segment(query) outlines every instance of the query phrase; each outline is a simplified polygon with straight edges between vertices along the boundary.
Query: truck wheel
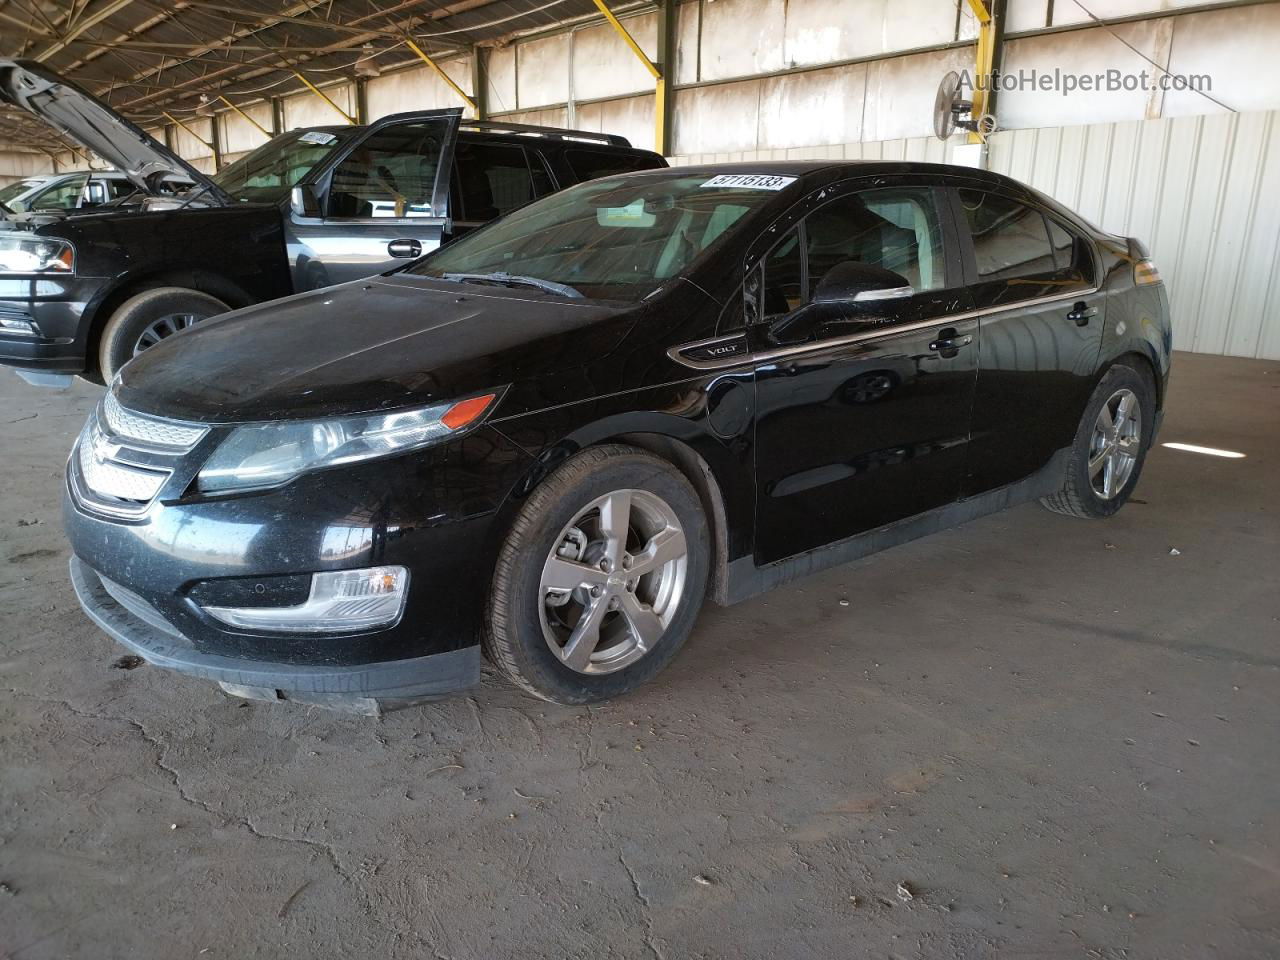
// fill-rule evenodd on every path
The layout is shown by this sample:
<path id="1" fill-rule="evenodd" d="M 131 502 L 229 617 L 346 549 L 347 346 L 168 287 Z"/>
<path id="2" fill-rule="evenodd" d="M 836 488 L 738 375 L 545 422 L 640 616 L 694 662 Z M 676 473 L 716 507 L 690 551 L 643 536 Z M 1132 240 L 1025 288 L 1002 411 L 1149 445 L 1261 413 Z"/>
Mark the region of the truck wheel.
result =
<path id="1" fill-rule="evenodd" d="M 1153 434 L 1156 413 L 1155 388 L 1149 375 L 1123 363 L 1117 363 L 1103 376 L 1084 411 L 1066 470 L 1065 484 L 1060 491 L 1041 500 L 1042 505 L 1052 511 L 1080 518 L 1106 518 L 1117 512 L 1129 498 L 1137 483 Z"/>
<path id="2" fill-rule="evenodd" d="M 103 331 L 99 352 L 99 364 L 103 380 L 109 383 L 124 364 L 138 354 L 164 339 L 205 319 L 226 312 L 230 309 L 225 303 L 205 293 L 180 287 L 162 287 L 144 291 L 128 299 L 116 309 Z"/>
<path id="3" fill-rule="evenodd" d="M 658 673 L 675 655 L 691 631 L 705 593 L 709 570 L 708 529 L 698 496 L 683 475 L 669 463 L 631 446 L 607 445 L 586 449 L 566 462 L 530 494 L 513 525 L 496 564 L 483 642 L 486 655 L 512 682 L 533 695 L 560 704 L 589 704 L 628 693 Z"/>

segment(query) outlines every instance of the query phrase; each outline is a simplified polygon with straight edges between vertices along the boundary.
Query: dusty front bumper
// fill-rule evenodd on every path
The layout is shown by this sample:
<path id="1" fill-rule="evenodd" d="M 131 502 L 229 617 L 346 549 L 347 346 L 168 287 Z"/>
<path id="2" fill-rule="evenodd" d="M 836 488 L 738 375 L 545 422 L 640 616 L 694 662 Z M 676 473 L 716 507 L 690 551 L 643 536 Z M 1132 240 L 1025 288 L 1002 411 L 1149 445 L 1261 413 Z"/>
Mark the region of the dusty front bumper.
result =
<path id="1" fill-rule="evenodd" d="M 77 556 L 69 561 L 72 584 L 83 609 L 96 624 L 119 643 L 156 666 L 218 682 L 230 692 L 257 699 L 289 699 L 366 713 L 377 713 L 380 704 L 422 700 L 447 695 L 478 683 L 480 675 L 480 649 L 478 645 L 411 659 L 340 665 L 294 664 L 250 660 L 200 651 L 141 598 L 107 581 Z"/>
<path id="2" fill-rule="evenodd" d="M 76 374 L 85 371 L 89 328 L 88 320 L 90 307 L 102 294 L 106 281 L 98 278 L 55 277 L 47 278 L 0 276 L 0 316 L 9 321 L 8 326 L 0 326 L 0 364 L 50 373 Z"/>

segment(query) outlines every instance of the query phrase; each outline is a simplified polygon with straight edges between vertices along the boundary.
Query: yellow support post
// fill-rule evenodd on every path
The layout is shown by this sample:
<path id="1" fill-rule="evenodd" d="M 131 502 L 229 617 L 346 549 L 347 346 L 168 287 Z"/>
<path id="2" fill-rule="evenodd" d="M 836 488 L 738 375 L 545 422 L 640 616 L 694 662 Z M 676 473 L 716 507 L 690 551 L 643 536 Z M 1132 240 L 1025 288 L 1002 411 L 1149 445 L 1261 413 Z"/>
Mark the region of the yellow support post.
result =
<path id="1" fill-rule="evenodd" d="M 662 81 L 662 73 L 655 64 L 651 61 L 631 35 L 612 12 L 603 0 L 594 0 L 595 4 L 602 14 L 627 44 L 635 55 L 651 74 L 655 81 Z"/>
<path id="2" fill-rule="evenodd" d="M 665 154 L 670 152 L 668 121 L 671 113 L 669 99 L 671 94 L 667 74 L 669 70 L 668 63 L 672 57 L 671 44 L 667 42 L 666 35 L 668 28 L 664 22 L 663 17 L 675 17 L 671 6 L 674 0 L 665 0 L 659 12 L 659 55 L 662 66 L 651 60 L 603 0 L 593 0 L 597 8 L 655 80 L 655 149 Z"/>
<path id="3" fill-rule="evenodd" d="M 274 135 L 260 124 L 254 120 L 243 110 L 223 95 L 219 95 L 219 99 L 221 100 L 234 111 L 270 139 Z"/>
<path id="4" fill-rule="evenodd" d="M 335 111 L 342 116 L 347 123 L 351 125 L 357 125 L 357 120 L 348 114 L 301 73 L 297 71 L 292 71 L 297 78 L 301 80 L 308 89 L 319 97 Z"/>
<path id="5" fill-rule="evenodd" d="M 990 83 L 995 49 L 994 37 L 995 24 L 990 12 L 983 0 L 967 0 L 979 24 L 975 62 L 975 88 L 973 94 L 971 116 L 976 122 L 986 113 L 989 100 L 989 91 L 985 85 Z M 968 134 L 968 143 L 982 143 L 982 138 L 978 132 L 973 131 Z"/>
<path id="6" fill-rule="evenodd" d="M 474 99 L 466 94 L 458 84 L 426 53 L 409 37 L 405 37 L 405 44 L 438 75 L 465 103 L 478 118 L 480 112 Z M 479 52 L 475 51 L 475 56 L 479 57 Z"/>

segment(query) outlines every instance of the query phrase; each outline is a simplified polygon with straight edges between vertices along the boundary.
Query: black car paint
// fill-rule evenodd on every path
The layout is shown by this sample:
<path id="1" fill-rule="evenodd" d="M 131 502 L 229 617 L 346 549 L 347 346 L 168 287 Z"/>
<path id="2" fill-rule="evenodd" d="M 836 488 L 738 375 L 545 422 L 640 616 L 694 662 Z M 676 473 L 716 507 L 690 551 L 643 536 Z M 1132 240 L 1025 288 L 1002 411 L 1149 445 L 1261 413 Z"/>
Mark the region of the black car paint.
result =
<path id="1" fill-rule="evenodd" d="M 126 408 L 216 424 L 209 445 L 230 422 L 364 412 L 502 388 L 506 392 L 483 427 L 462 439 L 398 458 L 309 473 L 277 489 L 231 497 L 203 498 L 192 484 L 205 451 L 194 452 L 152 518 L 131 524 L 94 516 L 67 496 L 64 517 L 75 555 L 161 609 L 201 652 L 289 664 L 375 662 L 464 648 L 476 643 L 496 553 L 525 495 L 563 460 L 592 443 L 621 440 L 652 450 L 678 464 L 701 494 L 715 549 L 714 599 L 730 603 L 789 579 L 1055 490 L 1085 399 L 1110 364 L 1122 356 L 1149 363 L 1161 398 L 1168 374 L 1171 340 L 1164 286 L 1134 288 L 1132 265 L 1146 253 L 1139 245 L 1101 233 L 1043 195 L 994 174 L 924 164 L 752 164 L 750 172 L 796 176 L 798 183 L 734 227 L 743 242 L 726 244 L 638 305 L 582 304 L 531 291 L 478 288 L 401 275 L 351 284 L 226 316 L 150 351 L 124 369 L 117 395 Z M 1068 224 L 1096 250 L 1101 310 L 1065 363 L 1020 351 L 986 383 L 979 367 L 988 320 L 966 286 L 938 303 L 952 318 L 903 334 L 891 331 L 841 346 L 811 345 L 780 360 L 772 360 L 758 328 L 741 328 L 743 279 L 781 227 L 820 202 L 841 182 L 867 186 L 917 179 L 947 187 L 963 184 L 1004 191 Z M 373 634 L 318 639 L 237 633 L 212 624 L 191 601 L 192 592 L 237 591 L 245 580 L 400 562 L 412 569 L 411 608 L 396 626 Z M 982 468 L 972 462 L 975 438 L 955 420 L 932 422 L 946 404 L 1017 405 L 1024 390 L 1044 416 L 1012 433 L 992 417 Z M 935 372 L 929 343 L 945 325 L 973 338 L 966 358 Z M 1074 300 L 994 315 L 1028 314 L 1030 326 L 1068 324 Z M 735 345 L 727 352 L 702 356 L 713 368 L 681 363 L 679 346 L 707 340 Z M 889 378 L 891 397 L 862 379 L 870 372 Z M 325 536 L 346 538 L 340 551 L 325 550 Z M 237 355 L 234 344 L 249 341 L 258 349 Z"/>
<path id="2" fill-rule="evenodd" d="M 236 308 L 280 298 L 296 292 L 283 223 L 291 214 L 288 199 L 278 203 L 249 203 L 152 211 L 112 210 L 69 218 L 35 228 L 30 235 L 69 241 L 76 253 L 75 276 L 0 276 L 0 311 L 34 319 L 42 335 L 35 337 L 0 332 L 0 364 L 54 373 L 81 373 L 92 369 L 97 338 L 114 308 L 146 286 L 180 286 L 205 292 Z M 563 157 L 563 143 L 537 143 L 533 153 L 545 153 L 556 178 L 553 187 L 562 188 L 577 181 Z M 307 177 L 323 182 L 330 171 L 358 144 L 363 128 L 345 128 L 341 132 L 349 141 L 313 170 Z M 520 135 L 464 132 L 458 135 L 471 142 L 529 145 L 535 138 Z M 666 162 L 651 152 L 608 145 L 594 145 L 596 150 L 649 159 L 655 166 Z M 368 130 L 411 115 L 388 117 Z"/>

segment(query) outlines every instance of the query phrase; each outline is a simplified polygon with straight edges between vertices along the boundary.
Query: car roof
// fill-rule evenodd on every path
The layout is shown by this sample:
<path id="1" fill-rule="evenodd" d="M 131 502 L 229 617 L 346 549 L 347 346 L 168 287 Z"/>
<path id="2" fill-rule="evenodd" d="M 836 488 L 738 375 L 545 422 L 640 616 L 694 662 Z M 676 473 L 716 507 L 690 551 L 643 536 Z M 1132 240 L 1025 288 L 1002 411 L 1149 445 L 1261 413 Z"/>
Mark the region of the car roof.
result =
<path id="1" fill-rule="evenodd" d="M 610 150 L 626 150 L 645 153 L 654 152 L 633 146 L 622 136 L 585 130 L 513 123 L 505 123 L 500 120 L 475 121 L 463 118 L 460 123 L 459 137 L 494 139 L 518 143 L 559 143 L 569 146 Z M 355 125 L 325 125 L 294 128 L 281 134 L 320 132 L 348 136 L 368 130 L 371 124 Z"/>
<path id="2" fill-rule="evenodd" d="M 670 168 L 674 172 L 686 171 L 692 174 L 713 176 L 719 174 L 757 174 L 800 177 L 824 173 L 849 176 L 919 174 L 917 175 L 958 176 L 992 183 L 1022 185 L 1015 181 L 998 173 L 966 166 L 918 161 L 869 159 L 863 160 L 832 160 L 742 161 L 685 165 Z M 635 175 L 642 175 L 654 171 L 643 171 Z"/>

